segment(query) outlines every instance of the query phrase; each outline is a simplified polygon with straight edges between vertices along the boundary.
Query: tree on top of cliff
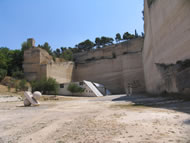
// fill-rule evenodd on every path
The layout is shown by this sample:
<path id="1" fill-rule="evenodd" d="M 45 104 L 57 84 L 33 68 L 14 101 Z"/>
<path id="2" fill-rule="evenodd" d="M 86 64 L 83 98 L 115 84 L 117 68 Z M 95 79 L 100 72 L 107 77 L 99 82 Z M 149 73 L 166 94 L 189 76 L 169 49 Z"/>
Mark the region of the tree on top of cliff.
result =
<path id="1" fill-rule="evenodd" d="M 54 55 L 53 54 L 51 47 L 48 42 L 45 42 L 44 45 L 38 45 L 38 47 L 43 49 L 47 51 L 50 55 Z"/>
<path id="2" fill-rule="evenodd" d="M 73 53 L 72 48 L 69 48 L 63 52 L 61 56 L 63 58 L 68 61 L 72 61 L 73 59 Z"/>
<path id="3" fill-rule="evenodd" d="M 101 48 L 108 45 L 112 45 L 114 40 L 113 38 L 102 36 L 101 38 L 97 37 L 95 40 L 96 49 L 97 48 Z"/>
<path id="4" fill-rule="evenodd" d="M 113 44 L 114 39 L 109 37 L 102 36 L 101 39 L 101 44 L 104 48 L 104 46 Z"/>
<path id="5" fill-rule="evenodd" d="M 96 49 L 97 48 L 101 48 L 101 40 L 98 36 L 95 40 Z"/>
<path id="6" fill-rule="evenodd" d="M 135 35 L 131 34 L 128 32 L 127 32 L 123 34 L 123 40 L 130 40 L 135 38 Z"/>
<path id="7" fill-rule="evenodd" d="M 135 30 L 135 38 L 138 38 L 139 36 L 136 29 Z"/>
<path id="8" fill-rule="evenodd" d="M 120 33 L 117 33 L 115 38 L 116 42 L 118 42 L 122 40 Z"/>
<path id="9" fill-rule="evenodd" d="M 91 50 L 94 46 L 95 44 L 91 41 L 88 39 L 82 42 L 77 45 L 80 50 L 83 51 L 87 51 Z"/>
<path id="10" fill-rule="evenodd" d="M 60 57 L 61 55 L 61 50 L 58 48 L 54 51 L 53 52 L 56 57 Z"/>

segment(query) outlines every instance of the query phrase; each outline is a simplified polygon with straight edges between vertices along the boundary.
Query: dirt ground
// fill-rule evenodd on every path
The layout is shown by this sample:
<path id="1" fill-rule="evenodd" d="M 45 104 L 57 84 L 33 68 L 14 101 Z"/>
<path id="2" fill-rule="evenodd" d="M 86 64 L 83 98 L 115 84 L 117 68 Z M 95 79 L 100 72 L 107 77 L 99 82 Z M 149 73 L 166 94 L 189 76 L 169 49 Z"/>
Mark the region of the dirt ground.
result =
<path id="1" fill-rule="evenodd" d="M 92 98 L 76 97 L 63 97 L 67 100 L 43 101 L 39 107 L 23 107 L 22 101 L 14 102 L 0 102 L 0 143 L 129 143 L 166 143 L 170 142 L 177 143 L 190 143 L 190 102 L 186 102 L 177 100 L 170 100 L 162 98 L 157 98 L 145 97 L 140 95 L 129 97 L 122 95 L 116 95 L 118 96 L 96 97 Z"/>

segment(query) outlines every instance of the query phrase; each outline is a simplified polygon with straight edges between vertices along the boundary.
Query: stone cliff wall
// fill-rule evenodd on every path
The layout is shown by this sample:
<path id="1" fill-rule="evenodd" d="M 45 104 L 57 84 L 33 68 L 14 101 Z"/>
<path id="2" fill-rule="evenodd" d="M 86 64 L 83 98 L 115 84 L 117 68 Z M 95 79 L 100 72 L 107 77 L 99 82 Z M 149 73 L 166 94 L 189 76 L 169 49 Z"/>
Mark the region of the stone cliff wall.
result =
<path id="1" fill-rule="evenodd" d="M 144 67 L 145 79 L 146 88 L 148 92 L 157 94 L 165 91 L 172 92 L 181 92 L 181 88 L 185 90 L 190 87 L 190 85 L 184 85 L 184 87 L 179 87 L 179 83 L 189 83 L 184 81 L 177 82 L 176 79 L 179 81 L 180 73 L 186 73 L 187 79 L 183 78 L 185 80 L 190 79 L 188 72 L 182 71 L 177 71 L 178 68 L 173 68 L 180 65 L 176 63 L 180 61 L 184 61 L 190 58 L 190 20 L 189 16 L 190 10 L 190 0 L 153 0 L 149 7 L 147 2 L 151 0 L 145 0 L 144 3 L 145 33 L 145 37 L 143 53 L 143 63 Z M 169 70 L 168 66 L 174 63 L 172 70 Z M 160 67 L 160 65 L 164 65 L 165 68 Z"/>
<path id="2" fill-rule="evenodd" d="M 55 79 L 57 79 L 55 80 L 59 83 L 68 83 L 72 81 L 73 71 L 74 63 L 72 62 L 61 62 L 63 63 L 59 63 L 49 64 L 47 66 L 47 77 L 51 77 Z"/>
<path id="3" fill-rule="evenodd" d="M 51 77 L 55 79 L 56 79 L 57 82 L 60 83 L 70 82 L 72 78 L 73 68 L 74 65 L 73 62 L 54 62 L 52 58 L 45 50 L 38 48 L 34 47 L 36 48 L 31 48 L 25 51 L 24 54 L 24 61 L 23 66 L 24 70 L 25 78 L 30 81 L 43 78 L 44 77 Z"/>
<path id="4" fill-rule="evenodd" d="M 119 43 L 120 44 L 115 44 L 107 47 L 86 52 L 79 53 L 75 55 L 74 56 L 75 61 L 78 63 L 82 63 L 93 60 L 102 59 L 111 59 L 118 56 L 127 54 L 131 53 L 135 53 L 142 52 L 144 39 L 142 38 L 137 38 L 132 40 L 131 40 Z"/>
<path id="5" fill-rule="evenodd" d="M 75 65 L 73 77 L 73 81 L 89 80 L 95 82 L 103 84 L 107 88 L 114 94 L 119 93 L 125 93 L 125 89 L 127 88 L 129 82 L 132 86 L 134 92 L 144 92 L 145 90 L 144 81 L 144 77 L 142 61 L 142 51 L 141 53 L 143 46 L 143 38 L 139 38 L 133 40 L 115 45 L 109 46 L 105 48 L 96 50 L 95 51 L 91 51 L 87 53 L 80 53 L 75 56 L 76 63 Z"/>
<path id="6" fill-rule="evenodd" d="M 144 40 L 143 38 L 137 38 L 132 40 L 113 45 L 103 48 L 87 52 L 78 53 L 75 57 L 75 63 L 71 62 L 57 62 L 60 60 L 53 61 L 51 56 L 45 51 L 41 49 L 37 48 L 32 48 L 26 51 L 25 52 L 23 68 L 24 68 L 25 77 L 29 80 L 39 79 L 43 77 L 50 77 L 55 78 L 57 82 L 62 83 L 67 83 L 73 81 L 78 81 L 89 80 L 95 82 L 100 83 L 104 85 L 113 93 L 124 93 L 129 83 L 133 88 L 133 92 L 145 92 L 144 77 L 142 59 L 142 51 Z"/>
<path id="7" fill-rule="evenodd" d="M 39 78 L 43 76 L 46 77 L 46 70 L 44 66 L 43 65 L 43 64 L 47 64 L 51 62 L 52 62 L 52 58 L 45 50 L 38 48 L 31 48 L 27 50 L 24 53 L 24 61 L 23 66 L 24 72 L 26 79 L 31 80 L 39 79 Z"/>

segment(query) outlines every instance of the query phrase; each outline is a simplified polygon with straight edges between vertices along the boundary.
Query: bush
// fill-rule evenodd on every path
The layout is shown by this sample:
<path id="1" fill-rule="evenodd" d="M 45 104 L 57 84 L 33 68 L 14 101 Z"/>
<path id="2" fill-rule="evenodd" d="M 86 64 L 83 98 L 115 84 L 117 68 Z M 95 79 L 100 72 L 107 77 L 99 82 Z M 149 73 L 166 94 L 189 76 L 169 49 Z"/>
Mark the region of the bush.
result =
<path id="1" fill-rule="evenodd" d="M 7 71 L 3 69 L 0 69 L 0 81 L 4 79 L 4 78 L 7 74 Z"/>
<path id="2" fill-rule="evenodd" d="M 42 78 L 42 79 L 34 81 L 31 82 L 32 89 L 33 93 L 35 91 L 40 91 L 45 94 L 57 94 L 59 85 L 58 84 L 55 79 L 51 78 Z"/>
<path id="3" fill-rule="evenodd" d="M 26 91 L 28 90 L 29 86 L 27 85 L 27 81 L 24 79 L 20 81 L 19 84 L 19 90 Z"/>
<path id="4" fill-rule="evenodd" d="M 24 73 L 21 71 L 16 71 L 12 73 L 12 77 L 14 77 L 16 79 L 24 79 Z"/>
<path id="5" fill-rule="evenodd" d="M 71 85 L 70 83 L 67 89 L 71 92 L 74 93 L 80 93 L 84 92 L 84 88 L 82 88 L 76 84 L 72 83 Z"/>
<path id="6" fill-rule="evenodd" d="M 22 91 L 27 91 L 30 87 L 29 81 L 28 83 L 24 78 L 23 80 L 19 80 L 15 79 L 6 77 L 2 82 L 3 83 L 7 83 L 3 85 L 6 85 L 8 89 L 8 91 L 11 91 L 11 88 L 15 88 L 15 92 Z M 5 81 L 6 79 L 7 78 L 7 81 Z"/>
<path id="7" fill-rule="evenodd" d="M 8 92 L 10 92 L 11 88 L 11 86 L 9 85 L 6 87 L 8 88 Z"/>

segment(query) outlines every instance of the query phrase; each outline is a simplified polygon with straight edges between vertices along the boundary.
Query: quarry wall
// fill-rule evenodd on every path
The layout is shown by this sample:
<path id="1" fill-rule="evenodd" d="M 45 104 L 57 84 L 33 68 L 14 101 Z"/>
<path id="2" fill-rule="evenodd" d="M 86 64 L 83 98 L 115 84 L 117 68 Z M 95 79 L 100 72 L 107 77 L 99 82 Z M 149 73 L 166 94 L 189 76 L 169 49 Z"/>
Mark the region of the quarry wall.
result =
<path id="1" fill-rule="evenodd" d="M 72 80 L 72 76 L 74 63 L 72 62 L 54 62 L 52 58 L 45 50 L 35 47 L 36 48 L 31 48 L 25 51 L 24 54 L 24 61 L 23 66 L 25 77 L 26 79 L 30 81 L 43 78 L 44 77 L 51 77 L 55 79 L 58 83 L 62 83 L 69 82 Z"/>
<path id="2" fill-rule="evenodd" d="M 45 51 L 39 48 L 35 48 L 33 39 L 29 39 L 32 43 L 33 47 L 25 51 L 24 56 L 24 61 L 23 65 L 25 77 L 29 80 L 39 79 L 42 77 L 53 77 L 60 83 L 67 83 L 71 81 L 77 81 L 88 80 L 102 84 L 104 84 L 106 88 L 110 89 L 112 93 L 124 93 L 128 86 L 128 84 L 131 84 L 134 92 L 141 92 L 145 91 L 145 85 L 148 93 L 159 94 L 163 92 L 178 93 L 190 93 L 190 20 L 189 16 L 190 12 L 190 0 L 144 0 L 144 22 L 145 38 L 138 38 L 117 44 L 86 52 L 79 53 L 74 56 L 74 62 L 61 62 L 53 61 L 51 56 Z"/>
<path id="3" fill-rule="evenodd" d="M 24 72 L 26 79 L 31 80 L 39 79 L 39 78 L 44 76 L 45 78 L 46 76 L 46 67 L 42 64 L 47 64 L 51 62 L 52 62 L 52 58 L 45 50 L 38 48 L 31 48 L 27 50 L 24 53 L 24 61 L 23 66 Z"/>
<path id="4" fill-rule="evenodd" d="M 72 62 L 61 62 L 63 63 L 58 63 L 48 64 L 46 65 L 47 77 L 51 77 L 55 79 L 57 79 L 55 80 L 59 83 L 68 83 L 72 81 L 73 71 L 74 63 Z"/>
<path id="5" fill-rule="evenodd" d="M 80 54 L 75 55 L 75 64 L 73 77 L 73 81 L 78 81 L 87 80 L 99 83 L 105 85 L 105 87 L 109 89 L 113 94 L 124 93 L 129 83 L 130 84 L 131 84 L 134 92 L 144 92 L 145 90 L 144 80 L 144 76 L 142 60 L 142 50 L 144 41 L 143 38 L 138 38 L 129 41 L 114 45 L 104 48 L 88 52 L 78 53 Z"/>
<path id="6" fill-rule="evenodd" d="M 144 68 L 146 89 L 148 92 L 158 94 L 166 91 L 169 92 L 180 92 L 187 91 L 190 87 L 188 80 L 190 79 L 190 75 L 188 63 L 188 59 L 190 59 L 190 20 L 189 16 L 190 10 L 190 0 L 153 0 L 149 4 L 150 0 L 144 0 L 144 7 L 145 37 L 143 53 L 143 62 Z M 184 64 L 185 62 L 187 67 L 181 68 Z"/>
<path id="7" fill-rule="evenodd" d="M 39 79 L 43 77 L 51 77 L 55 79 L 59 83 L 68 83 L 72 81 L 80 81 L 87 80 L 95 82 L 102 84 L 114 94 L 119 93 L 124 93 L 129 84 L 133 87 L 133 92 L 144 92 L 145 90 L 144 77 L 142 59 L 142 51 L 144 40 L 143 38 L 137 38 L 132 40 L 109 46 L 99 49 L 86 52 L 79 53 L 74 56 L 76 62 L 56 62 L 60 60 L 53 61 L 51 56 L 44 50 L 39 48 L 31 48 L 25 51 L 24 56 L 24 62 L 23 66 L 26 79 L 30 80 L 34 80 Z"/>

